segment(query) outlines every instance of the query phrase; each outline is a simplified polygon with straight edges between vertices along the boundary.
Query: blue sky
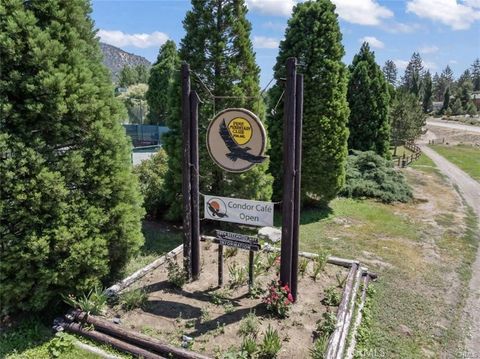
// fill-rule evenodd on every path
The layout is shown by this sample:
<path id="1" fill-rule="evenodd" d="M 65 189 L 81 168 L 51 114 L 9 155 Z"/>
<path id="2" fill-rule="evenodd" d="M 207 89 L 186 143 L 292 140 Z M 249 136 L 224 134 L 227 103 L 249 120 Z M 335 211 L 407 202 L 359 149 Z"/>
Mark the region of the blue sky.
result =
<path id="1" fill-rule="evenodd" d="M 375 52 L 377 61 L 382 67 L 387 58 L 395 61 L 401 75 L 413 51 L 419 51 L 426 66 L 432 73 L 441 71 L 447 64 L 451 67 L 457 77 L 472 64 L 475 58 L 480 57 L 480 0 L 347 0 L 333 0 L 337 7 L 346 52 L 344 63 L 349 64 L 363 41 L 367 40 Z M 99 37 L 105 42 L 119 47 L 125 50 L 145 57 L 151 61 L 155 60 L 160 46 L 168 39 L 172 39 L 178 44 L 184 35 L 182 23 L 186 12 L 190 9 L 190 0 L 94 0 L 92 16 L 99 31 Z M 286 24 L 296 0 L 246 0 L 249 9 L 248 18 L 252 24 L 252 36 L 257 62 L 261 68 L 261 82 L 263 87 L 270 80 L 278 49 L 278 42 L 283 38 Z"/>

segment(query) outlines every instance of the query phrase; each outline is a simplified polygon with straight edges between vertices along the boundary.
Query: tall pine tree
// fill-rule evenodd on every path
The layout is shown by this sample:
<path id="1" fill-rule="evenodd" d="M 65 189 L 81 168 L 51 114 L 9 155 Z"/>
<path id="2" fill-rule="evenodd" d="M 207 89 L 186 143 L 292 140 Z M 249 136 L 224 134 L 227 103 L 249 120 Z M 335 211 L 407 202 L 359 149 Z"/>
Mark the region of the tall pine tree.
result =
<path id="1" fill-rule="evenodd" d="M 132 173 L 130 161 L 130 144 L 120 123 L 122 108 L 115 98 L 109 74 L 100 62 L 102 57 L 90 16 L 91 8 L 86 0 L 10 0 L 0 2 L 0 47 L 1 51 L 0 106 L 2 113 L 0 127 L 0 193 L 1 197 L 0 214 L 0 298 L 2 314 L 19 310 L 40 310 L 61 294 L 78 294 L 117 275 L 126 262 L 143 242 L 139 221 L 143 215 L 136 177 Z"/>
<path id="2" fill-rule="evenodd" d="M 425 113 L 429 113 L 433 108 L 433 103 L 432 99 L 433 91 L 432 77 L 431 76 L 430 71 L 427 70 L 427 71 L 423 77 L 422 82 L 422 90 L 423 88 L 422 95 L 422 104 L 423 112 Z"/>
<path id="3" fill-rule="evenodd" d="M 412 93 L 416 96 L 420 96 L 421 90 L 421 79 L 422 81 L 424 66 L 420 54 L 416 52 L 414 52 L 405 70 L 404 76 L 402 78 L 402 88 Z"/>
<path id="4" fill-rule="evenodd" d="M 395 63 L 391 60 L 387 60 L 382 70 L 384 74 L 385 78 L 391 85 L 396 86 L 397 80 L 397 68 Z"/>
<path id="5" fill-rule="evenodd" d="M 264 104 L 260 93 L 259 78 L 260 70 L 256 63 L 252 43 L 250 39 L 251 25 L 246 18 L 247 9 L 244 0 L 192 0 L 192 9 L 188 11 L 183 23 L 186 33 L 180 44 L 180 58 L 189 64 L 193 74 L 194 86 L 200 94 L 205 103 L 201 106 L 199 120 L 199 139 L 204 139 L 207 126 L 215 111 L 231 107 L 243 107 L 255 113 L 263 120 L 265 116 Z M 271 198 L 272 190 L 272 177 L 267 173 L 268 161 L 254 167 L 249 171 L 239 174 L 226 173 L 211 160 L 204 145 L 200 147 L 200 160 L 201 186 L 203 192 L 249 199 L 267 200 Z M 171 201 L 180 196 L 181 170 L 180 112 L 179 107 L 180 94 L 178 80 L 173 98 L 177 110 L 169 117 L 168 124 L 172 129 L 166 140 L 165 148 L 169 156 L 169 179 L 167 183 L 167 196 Z M 178 218 L 181 212 L 177 201 L 172 201 L 170 211 L 170 218 Z M 233 96 L 236 98 L 218 99 L 213 102 L 204 86 L 217 96 Z M 202 81 L 204 85 L 199 85 L 198 80 Z"/>
<path id="6" fill-rule="evenodd" d="M 473 87 L 473 91 L 480 91 L 480 60 L 478 57 L 474 62 L 471 67 L 471 72 Z"/>
<path id="7" fill-rule="evenodd" d="M 169 113 L 169 107 L 170 103 L 169 98 L 173 83 L 176 75 L 178 78 L 178 70 L 180 62 L 175 43 L 174 41 L 168 40 L 160 49 L 157 59 L 151 68 L 148 83 L 149 87 L 146 96 L 149 108 L 148 121 L 153 124 L 160 124 L 164 125 Z"/>
<path id="8" fill-rule="evenodd" d="M 362 151 L 374 151 L 380 155 L 389 158 L 390 126 L 388 114 L 389 106 L 389 94 L 386 80 L 380 68 L 376 63 L 374 54 L 370 49 L 369 44 L 364 42 L 358 54 L 356 54 L 350 67 L 350 75 L 348 87 L 348 102 L 350 107 L 349 128 L 350 132 L 349 143 L 349 148 Z"/>
<path id="9" fill-rule="evenodd" d="M 298 70 L 304 74 L 303 158 L 302 177 L 302 196 L 305 200 L 308 193 L 312 198 L 325 202 L 333 199 L 344 184 L 348 134 L 347 125 L 349 111 L 346 99 L 347 69 L 341 60 L 345 52 L 341 43 L 342 38 L 334 5 L 328 0 L 307 1 L 296 6 L 288 23 L 285 38 L 281 43 L 280 50 L 274 70 L 276 82 L 269 93 L 272 107 L 276 104 L 284 88 L 285 64 L 288 57 L 296 56 L 302 66 Z M 269 124 L 272 146 L 270 151 L 271 161 L 271 172 L 275 178 L 274 190 L 276 200 L 282 196 L 282 169 L 283 103 L 277 107 L 275 114 L 269 116 Z"/>

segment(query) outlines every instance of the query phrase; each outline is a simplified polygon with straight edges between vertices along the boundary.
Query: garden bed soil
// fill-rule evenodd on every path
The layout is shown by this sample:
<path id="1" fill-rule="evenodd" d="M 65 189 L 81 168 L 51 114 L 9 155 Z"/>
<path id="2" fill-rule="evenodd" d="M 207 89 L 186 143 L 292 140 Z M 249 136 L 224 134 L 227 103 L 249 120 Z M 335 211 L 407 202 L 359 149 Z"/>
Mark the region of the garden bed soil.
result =
<path id="1" fill-rule="evenodd" d="M 202 267 L 200 279 L 184 285 L 182 289 L 174 288 L 168 281 L 167 265 L 162 265 L 129 287 L 125 291 L 141 288 L 148 294 L 148 300 L 142 309 L 138 308 L 130 311 L 125 311 L 118 305 L 109 309 L 107 316 L 111 319 L 121 317 L 120 325 L 151 336 L 173 345 L 180 346 L 184 335 L 194 338 L 191 350 L 213 357 L 220 357 L 229 350 L 239 350 L 242 340 L 239 330 L 242 319 L 252 311 L 259 319 L 259 329 L 256 343 L 261 344 L 265 332 L 269 326 L 278 331 L 283 345 L 278 358 L 307 358 L 314 341 L 317 322 L 322 320 L 322 314 L 328 311 L 336 313 L 337 307 L 330 307 L 322 304 L 325 288 L 335 287 L 341 297 L 342 290 L 338 285 L 337 276 L 340 280 L 347 276 L 349 269 L 327 264 L 315 281 L 311 278 L 313 263 L 310 259 L 305 276 L 299 275 L 298 288 L 298 300 L 292 307 L 287 319 L 279 319 L 271 315 L 262 302 L 263 293 L 256 298 L 249 297 L 247 283 L 233 290 L 229 286 L 229 268 L 236 263 L 238 268 L 244 268 L 247 274 L 248 262 L 248 252 L 241 250 L 224 262 L 224 287 L 219 290 L 218 285 L 218 245 L 207 241 L 202 243 L 201 259 Z M 266 289 L 271 281 L 278 278 L 276 272 L 278 267 L 274 265 L 267 271 L 255 278 L 255 287 Z M 217 304 L 215 293 L 227 294 L 228 300 L 221 304 Z M 262 264 L 267 264 L 268 253 L 260 251 L 255 254 L 260 256 Z M 176 259 L 178 264 L 182 263 L 183 258 L 180 254 Z"/>

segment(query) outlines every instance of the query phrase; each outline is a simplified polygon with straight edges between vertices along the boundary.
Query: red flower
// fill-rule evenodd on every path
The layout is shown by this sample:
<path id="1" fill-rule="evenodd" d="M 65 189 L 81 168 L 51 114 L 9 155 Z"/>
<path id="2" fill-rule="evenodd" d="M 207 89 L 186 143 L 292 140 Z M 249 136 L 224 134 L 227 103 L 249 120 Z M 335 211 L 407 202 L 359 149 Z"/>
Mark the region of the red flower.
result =
<path id="1" fill-rule="evenodd" d="M 287 297 L 290 302 L 293 302 L 293 297 L 291 293 L 289 293 Z"/>

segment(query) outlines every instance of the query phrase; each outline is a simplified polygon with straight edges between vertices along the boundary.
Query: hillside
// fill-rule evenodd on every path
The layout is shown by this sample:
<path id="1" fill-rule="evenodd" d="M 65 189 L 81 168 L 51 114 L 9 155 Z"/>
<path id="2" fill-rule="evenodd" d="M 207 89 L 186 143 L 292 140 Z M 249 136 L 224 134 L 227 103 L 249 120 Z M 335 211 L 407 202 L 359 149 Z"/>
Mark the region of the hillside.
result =
<path id="1" fill-rule="evenodd" d="M 112 73 L 112 77 L 115 82 L 118 74 L 123 67 L 127 65 L 130 66 L 136 66 L 142 64 L 146 65 L 147 67 L 151 67 L 151 63 L 145 58 L 125 51 L 117 47 L 104 43 L 100 42 L 100 46 L 104 56 L 103 63 L 109 68 Z"/>

